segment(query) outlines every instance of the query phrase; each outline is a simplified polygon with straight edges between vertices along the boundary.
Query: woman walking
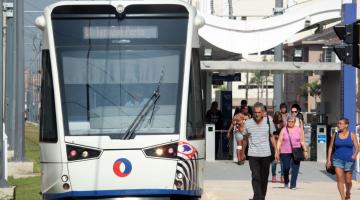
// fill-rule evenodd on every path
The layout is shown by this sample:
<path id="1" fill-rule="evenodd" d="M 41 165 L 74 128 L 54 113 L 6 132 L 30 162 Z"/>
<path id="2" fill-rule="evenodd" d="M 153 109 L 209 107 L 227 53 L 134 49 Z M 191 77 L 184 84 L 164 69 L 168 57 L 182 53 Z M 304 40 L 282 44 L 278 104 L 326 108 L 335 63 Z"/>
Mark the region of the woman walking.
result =
<path id="1" fill-rule="evenodd" d="M 303 135 L 300 127 L 295 126 L 296 117 L 290 114 L 287 119 L 287 123 L 285 127 L 281 130 L 277 144 L 278 154 L 275 156 L 276 160 L 279 160 L 279 156 L 283 165 L 284 181 L 284 187 L 288 187 L 290 181 L 290 189 L 296 189 L 296 184 L 300 166 L 300 160 L 294 160 L 293 155 L 293 148 L 298 148 L 302 147 L 304 150 L 304 157 L 307 158 L 307 153 Z M 291 182 L 289 179 L 289 172 L 291 168 Z M 278 155 L 280 151 L 280 156 Z"/>
<path id="2" fill-rule="evenodd" d="M 335 169 L 337 181 L 337 186 L 342 200 L 350 200 L 351 189 L 352 185 L 352 172 L 354 168 L 356 158 L 359 151 L 359 144 L 357 139 L 355 133 L 349 132 L 348 128 L 349 124 L 349 120 L 346 118 L 341 118 L 337 124 L 339 131 L 332 136 L 328 151 L 328 154 L 326 166 L 328 169 L 331 165 L 331 160 Z M 345 183 L 346 192 L 344 192 L 344 181 Z M 333 153 L 333 144 L 335 146 L 335 150 Z"/>
<path id="3" fill-rule="evenodd" d="M 244 146 L 244 142 L 242 133 L 244 129 L 245 120 L 249 119 L 242 113 L 236 113 L 238 114 L 234 115 L 232 122 L 227 132 L 227 137 L 229 141 L 231 140 L 232 136 L 232 134 L 235 134 L 235 137 L 237 144 L 236 152 L 238 160 L 237 164 L 241 165 L 244 164 L 245 160 L 244 156 L 243 158 L 244 153 L 241 151 L 245 151 Z"/>
<path id="4" fill-rule="evenodd" d="M 282 120 L 284 119 L 281 112 L 277 111 L 277 113 L 276 111 L 273 118 L 273 122 L 275 126 L 276 131 L 273 134 L 275 138 L 275 142 L 277 143 L 279 136 L 280 132 L 285 125 L 285 121 Z M 272 179 L 272 183 L 275 183 L 276 181 L 276 165 L 279 163 L 281 167 L 281 173 L 280 182 L 283 183 L 284 183 L 283 169 L 282 164 L 275 160 L 273 160 L 271 165 Z"/>

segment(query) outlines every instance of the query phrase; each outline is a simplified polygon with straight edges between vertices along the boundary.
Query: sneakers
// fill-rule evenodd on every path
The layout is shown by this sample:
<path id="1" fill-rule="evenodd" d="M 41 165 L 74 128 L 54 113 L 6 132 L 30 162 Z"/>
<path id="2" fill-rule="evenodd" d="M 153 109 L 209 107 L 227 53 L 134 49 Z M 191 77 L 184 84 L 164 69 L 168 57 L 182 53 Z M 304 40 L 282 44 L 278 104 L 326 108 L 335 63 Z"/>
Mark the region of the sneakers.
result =
<path id="1" fill-rule="evenodd" d="M 296 190 L 298 188 L 295 187 L 293 187 L 289 189 L 293 190 Z"/>
<path id="2" fill-rule="evenodd" d="M 280 182 L 283 183 L 284 183 L 284 176 L 281 176 Z"/>
<path id="3" fill-rule="evenodd" d="M 272 183 L 276 183 L 276 176 L 272 176 Z"/>

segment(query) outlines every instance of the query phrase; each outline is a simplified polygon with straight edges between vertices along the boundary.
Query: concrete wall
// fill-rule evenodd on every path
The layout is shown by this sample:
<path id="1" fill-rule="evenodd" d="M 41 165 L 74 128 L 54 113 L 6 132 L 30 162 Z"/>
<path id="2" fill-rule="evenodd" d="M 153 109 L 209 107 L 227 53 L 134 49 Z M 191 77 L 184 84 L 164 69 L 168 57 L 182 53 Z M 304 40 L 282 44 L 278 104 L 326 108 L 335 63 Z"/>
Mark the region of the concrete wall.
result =
<path id="1" fill-rule="evenodd" d="M 322 60 L 323 52 L 322 45 L 310 45 L 312 46 L 308 46 L 308 51 L 309 49 L 308 56 L 308 62 L 321 62 Z"/>
<path id="2" fill-rule="evenodd" d="M 330 72 L 324 72 L 321 82 L 324 83 L 321 85 L 322 87 L 321 97 L 323 106 L 325 113 L 328 117 L 328 123 L 331 124 L 335 125 L 337 121 L 341 116 L 341 100 L 340 102 L 341 94 L 340 86 L 341 80 L 341 73 L 340 71 L 336 71 L 332 72 L 328 71 Z"/>
<path id="3" fill-rule="evenodd" d="M 298 103 L 301 107 L 302 112 L 307 111 L 307 103 L 305 98 L 300 96 L 300 89 L 304 84 L 308 82 L 308 80 L 307 76 L 302 73 L 289 73 L 284 75 L 284 97 L 285 101 L 289 107 L 294 103 Z"/>

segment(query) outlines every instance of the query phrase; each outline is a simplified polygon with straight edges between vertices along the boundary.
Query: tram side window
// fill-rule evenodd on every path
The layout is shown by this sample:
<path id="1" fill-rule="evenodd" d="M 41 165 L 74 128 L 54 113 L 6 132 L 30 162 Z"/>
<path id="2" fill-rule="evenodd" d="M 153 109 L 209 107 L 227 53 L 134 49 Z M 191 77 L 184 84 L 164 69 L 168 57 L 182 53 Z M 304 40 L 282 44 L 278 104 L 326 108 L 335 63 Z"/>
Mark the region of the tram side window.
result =
<path id="1" fill-rule="evenodd" d="M 188 100 L 187 129 L 187 139 L 202 139 L 205 137 L 203 127 L 203 115 L 202 96 L 200 72 L 199 53 L 197 48 L 192 51 L 192 56 L 190 72 L 189 96 Z"/>
<path id="2" fill-rule="evenodd" d="M 57 130 L 55 110 L 54 92 L 53 87 L 53 81 L 52 76 L 49 50 L 43 50 L 42 55 L 42 73 L 41 96 L 41 100 L 40 123 L 40 142 L 57 142 Z"/>

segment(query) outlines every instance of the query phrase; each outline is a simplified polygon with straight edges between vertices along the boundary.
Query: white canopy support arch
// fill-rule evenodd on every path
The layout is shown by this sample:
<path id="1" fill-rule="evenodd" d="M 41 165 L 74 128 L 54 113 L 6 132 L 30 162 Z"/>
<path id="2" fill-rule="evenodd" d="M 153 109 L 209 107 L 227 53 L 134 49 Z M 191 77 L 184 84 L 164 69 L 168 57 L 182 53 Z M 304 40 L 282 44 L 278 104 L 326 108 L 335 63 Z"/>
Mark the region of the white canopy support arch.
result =
<path id="1" fill-rule="evenodd" d="M 251 53 L 255 53 L 270 49 L 276 46 L 306 27 L 328 20 L 341 18 L 341 0 L 310 0 L 305 2 L 295 5 L 286 9 L 283 15 L 279 15 L 257 20 L 232 20 L 207 14 L 202 14 L 205 19 L 205 25 L 198 31 L 201 37 L 213 45 L 217 47 L 230 52 L 246 54 Z"/>

